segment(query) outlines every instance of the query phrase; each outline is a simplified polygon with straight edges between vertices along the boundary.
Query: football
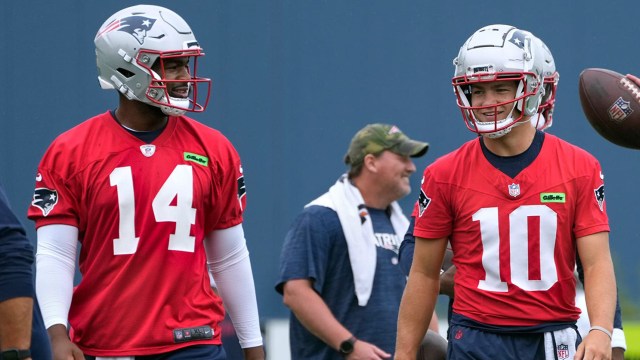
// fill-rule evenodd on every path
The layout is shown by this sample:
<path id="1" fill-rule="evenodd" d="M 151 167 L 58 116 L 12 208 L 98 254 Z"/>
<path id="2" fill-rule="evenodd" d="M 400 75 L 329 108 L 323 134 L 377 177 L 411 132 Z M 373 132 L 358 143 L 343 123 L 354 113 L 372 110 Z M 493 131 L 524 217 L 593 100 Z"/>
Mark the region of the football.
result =
<path id="1" fill-rule="evenodd" d="M 579 78 L 579 93 L 582 109 L 591 126 L 605 139 L 619 146 L 635 149 L 640 149 L 640 88 L 632 81 L 621 74 L 611 70 L 598 68 L 589 68 L 582 71 Z"/>

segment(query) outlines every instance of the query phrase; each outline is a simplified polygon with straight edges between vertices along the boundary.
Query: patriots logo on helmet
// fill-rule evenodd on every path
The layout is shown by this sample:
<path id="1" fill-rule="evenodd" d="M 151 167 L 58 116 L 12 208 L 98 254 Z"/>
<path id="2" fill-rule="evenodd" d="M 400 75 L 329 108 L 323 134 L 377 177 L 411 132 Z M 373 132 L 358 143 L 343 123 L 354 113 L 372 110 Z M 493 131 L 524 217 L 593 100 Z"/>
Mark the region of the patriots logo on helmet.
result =
<path id="1" fill-rule="evenodd" d="M 518 30 L 514 31 L 511 37 L 508 41 L 512 43 L 518 47 L 522 49 L 524 49 L 525 43 L 525 35 L 522 31 Z"/>
<path id="2" fill-rule="evenodd" d="M 601 211 L 603 211 L 603 205 L 605 198 L 604 188 L 604 184 L 594 190 L 596 200 Z"/>
<path id="3" fill-rule="evenodd" d="M 156 19 L 146 17 L 144 16 L 135 15 L 127 17 L 121 19 L 117 19 L 110 23 L 98 33 L 97 37 L 99 37 L 114 30 L 122 31 L 130 34 L 138 41 L 141 46 L 144 43 L 147 33 L 153 26 L 156 21 Z"/>
<path id="4" fill-rule="evenodd" d="M 130 34 L 137 39 L 138 42 L 142 45 L 147 35 L 147 31 L 149 31 L 153 26 L 156 20 L 154 19 L 142 16 L 132 16 L 120 19 L 120 26 L 117 31 L 122 31 L 126 32 Z"/>
<path id="5" fill-rule="evenodd" d="M 418 203 L 419 207 L 419 216 L 420 218 L 430 203 L 431 199 L 427 197 L 424 191 L 425 190 L 421 190 L 419 197 Z"/>
<path id="6" fill-rule="evenodd" d="M 58 196 L 57 191 L 45 188 L 36 188 L 34 192 L 33 198 L 32 205 L 38 207 L 42 212 L 44 216 L 47 216 L 50 212 L 54 208 L 58 201 Z"/>

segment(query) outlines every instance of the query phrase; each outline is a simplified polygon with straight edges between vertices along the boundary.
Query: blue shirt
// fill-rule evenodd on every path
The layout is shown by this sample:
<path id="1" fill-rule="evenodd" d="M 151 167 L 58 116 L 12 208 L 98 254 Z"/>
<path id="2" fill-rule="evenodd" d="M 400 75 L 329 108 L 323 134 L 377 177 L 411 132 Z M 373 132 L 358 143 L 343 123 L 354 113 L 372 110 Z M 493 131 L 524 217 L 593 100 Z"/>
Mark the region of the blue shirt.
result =
<path id="1" fill-rule="evenodd" d="M 9 206 L 7 197 L 2 187 L 0 187 L 0 302 L 17 297 L 34 297 L 31 347 L 33 360 L 47 360 L 52 358 L 48 335 L 46 331 L 37 301 L 35 296 L 32 267 L 34 260 L 34 250 L 27 237 L 24 229 Z"/>
<path id="2" fill-rule="evenodd" d="M 309 206 L 297 217 L 286 236 L 281 255 L 279 279 L 276 286 L 277 292 L 282 293 L 285 282 L 294 279 L 311 279 L 314 289 L 322 298 L 339 322 L 344 326 L 357 338 L 375 345 L 387 352 L 393 354 L 395 347 L 398 311 L 406 280 L 398 265 L 398 250 L 402 235 L 395 234 L 387 211 L 368 208 L 377 242 L 377 263 L 371 296 L 366 306 L 359 306 L 355 293 L 354 280 L 349 258 L 347 243 L 337 213 L 329 208 L 318 206 Z M 290 343 L 292 359 L 344 359 L 339 353 L 312 334 L 291 313 L 290 322 Z"/>

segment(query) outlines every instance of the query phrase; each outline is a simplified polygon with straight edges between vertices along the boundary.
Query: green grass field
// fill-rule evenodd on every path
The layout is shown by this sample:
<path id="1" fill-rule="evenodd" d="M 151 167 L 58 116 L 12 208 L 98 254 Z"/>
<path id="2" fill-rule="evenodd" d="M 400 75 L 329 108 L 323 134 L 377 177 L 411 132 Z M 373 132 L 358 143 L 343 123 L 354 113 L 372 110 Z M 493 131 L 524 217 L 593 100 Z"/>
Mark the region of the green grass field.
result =
<path id="1" fill-rule="evenodd" d="M 627 346 L 627 350 L 625 353 L 625 359 L 640 360 L 640 322 L 623 322 L 624 330 Z"/>

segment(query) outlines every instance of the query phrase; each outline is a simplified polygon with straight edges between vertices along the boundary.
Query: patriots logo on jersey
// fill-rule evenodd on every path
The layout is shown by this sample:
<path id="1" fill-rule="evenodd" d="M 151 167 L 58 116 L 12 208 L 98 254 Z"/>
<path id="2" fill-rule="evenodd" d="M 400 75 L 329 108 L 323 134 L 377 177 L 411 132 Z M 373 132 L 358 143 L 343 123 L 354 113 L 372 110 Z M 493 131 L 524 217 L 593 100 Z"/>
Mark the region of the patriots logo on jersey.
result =
<path id="1" fill-rule="evenodd" d="M 50 212 L 54 208 L 58 201 L 58 196 L 57 191 L 45 188 L 36 188 L 34 192 L 33 198 L 32 205 L 38 207 L 42 212 L 44 216 L 47 216 Z"/>
<path id="2" fill-rule="evenodd" d="M 424 191 L 425 190 L 421 190 L 419 197 L 418 203 L 419 207 L 419 216 L 420 218 L 430 203 L 431 199 L 427 197 Z"/>
<path id="3" fill-rule="evenodd" d="M 246 187 L 245 183 L 244 176 L 240 176 L 237 180 L 238 194 L 238 199 L 242 199 L 242 197 L 246 195 Z"/>
<path id="4" fill-rule="evenodd" d="M 603 206 L 605 198 L 604 188 L 604 184 L 594 190 L 596 200 L 601 211 L 603 211 Z"/>

